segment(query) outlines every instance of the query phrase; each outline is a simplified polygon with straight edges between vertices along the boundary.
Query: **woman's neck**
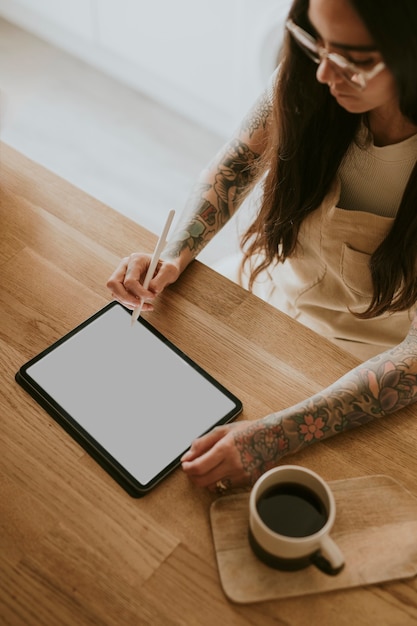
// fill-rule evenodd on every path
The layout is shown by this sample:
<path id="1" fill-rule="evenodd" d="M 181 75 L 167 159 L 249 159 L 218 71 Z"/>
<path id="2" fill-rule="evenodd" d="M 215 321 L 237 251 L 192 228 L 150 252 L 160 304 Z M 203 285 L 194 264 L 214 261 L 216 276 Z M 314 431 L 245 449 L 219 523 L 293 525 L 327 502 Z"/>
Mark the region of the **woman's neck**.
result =
<path id="1" fill-rule="evenodd" d="M 391 111 L 376 109 L 368 113 L 368 124 L 374 140 L 374 145 L 379 146 L 384 146 L 398 143 L 407 139 L 417 133 L 417 125 L 413 124 L 410 120 L 402 115 L 398 110 Z"/>

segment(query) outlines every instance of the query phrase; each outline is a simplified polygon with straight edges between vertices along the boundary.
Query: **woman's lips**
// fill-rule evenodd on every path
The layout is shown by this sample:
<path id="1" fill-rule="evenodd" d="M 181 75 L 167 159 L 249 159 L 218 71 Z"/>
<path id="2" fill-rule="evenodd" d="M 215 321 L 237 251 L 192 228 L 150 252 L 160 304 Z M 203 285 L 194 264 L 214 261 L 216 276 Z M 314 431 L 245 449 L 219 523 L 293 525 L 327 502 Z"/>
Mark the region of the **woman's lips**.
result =
<path id="1" fill-rule="evenodd" d="M 351 93 L 346 93 L 337 91 L 332 88 L 330 88 L 330 91 L 331 95 L 337 99 L 355 98 L 356 97 L 355 94 Z"/>

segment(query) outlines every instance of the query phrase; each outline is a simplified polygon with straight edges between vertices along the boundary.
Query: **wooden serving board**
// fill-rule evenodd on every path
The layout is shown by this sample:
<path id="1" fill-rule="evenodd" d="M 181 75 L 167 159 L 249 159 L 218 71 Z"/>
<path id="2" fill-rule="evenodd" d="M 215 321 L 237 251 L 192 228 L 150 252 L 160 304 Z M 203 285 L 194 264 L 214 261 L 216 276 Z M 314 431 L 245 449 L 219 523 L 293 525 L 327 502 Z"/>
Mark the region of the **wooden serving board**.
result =
<path id="1" fill-rule="evenodd" d="M 417 574 L 417 499 L 394 479 L 384 474 L 329 482 L 336 501 L 336 519 L 332 535 L 344 554 L 346 563 L 343 571 L 337 576 L 328 576 L 312 566 L 295 572 L 284 572 L 268 567 L 255 557 L 249 545 L 247 537 L 249 492 L 222 497 L 213 502 L 210 513 L 213 537 L 221 583 L 226 597 L 237 603 L 250 603 L 317 593 L 411 577 Z"/>

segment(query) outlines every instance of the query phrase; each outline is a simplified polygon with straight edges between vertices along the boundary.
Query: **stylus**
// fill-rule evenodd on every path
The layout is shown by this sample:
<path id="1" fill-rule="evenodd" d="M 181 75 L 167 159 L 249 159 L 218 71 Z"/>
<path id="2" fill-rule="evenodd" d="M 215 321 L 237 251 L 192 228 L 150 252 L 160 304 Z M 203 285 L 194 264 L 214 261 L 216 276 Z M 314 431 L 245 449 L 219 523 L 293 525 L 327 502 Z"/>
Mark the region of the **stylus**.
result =
<path id="1" fill-rule="evenodd" d="M 162 251 L 166 243 L 166 239 L 173 219 L 176 211 L 173 208 L 169 213 L 161 235 L 156 245 L 143 285 L 144 289 L 148 289 L 150 281 L 153 277 L 156 268 Z M 131 317 L 131 325 L 133 326 L 139 317 L 145 300 L 141 299 L 140 303 L 133 311 Z"/>

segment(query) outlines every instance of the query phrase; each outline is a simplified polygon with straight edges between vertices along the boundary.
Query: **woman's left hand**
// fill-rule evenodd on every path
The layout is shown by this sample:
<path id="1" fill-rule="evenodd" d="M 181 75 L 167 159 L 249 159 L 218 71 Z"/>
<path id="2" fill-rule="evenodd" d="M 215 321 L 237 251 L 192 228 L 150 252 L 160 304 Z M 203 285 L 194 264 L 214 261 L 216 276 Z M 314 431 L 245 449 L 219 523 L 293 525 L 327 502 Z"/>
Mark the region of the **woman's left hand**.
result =
<path id="1" fill-rule="evenodd" d="M 252 485 L 263 472 L 277 464 L 279 459 L 276 454 L 279 447 L 279 440 L 270 426 L 260 421 L 241 421 L 217 427 L 205 435 L 195 440 L 190 448 L 182 457 L 182 468 L 194 484 L 200 487 L 206 487 L 213 491 L 219 491 Z M 269 438 L 270 445 L 264 445 Z"/>

